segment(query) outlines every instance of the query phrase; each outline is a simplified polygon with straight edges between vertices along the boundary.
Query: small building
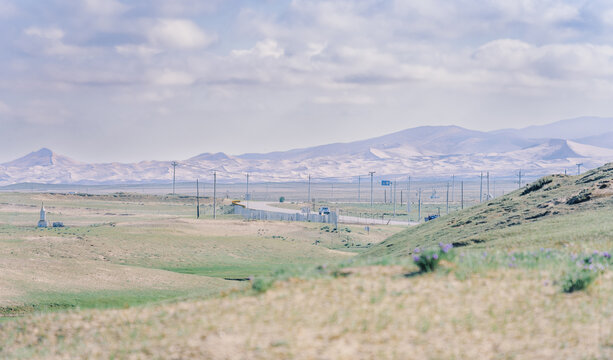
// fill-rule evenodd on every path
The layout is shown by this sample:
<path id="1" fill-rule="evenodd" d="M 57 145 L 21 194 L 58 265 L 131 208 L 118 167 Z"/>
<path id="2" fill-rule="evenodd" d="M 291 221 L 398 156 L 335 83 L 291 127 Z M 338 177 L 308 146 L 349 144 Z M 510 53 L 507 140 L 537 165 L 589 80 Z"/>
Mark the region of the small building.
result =
<path id="1" fill-rule="evenodd" d="M 40 216 L 40 220 L 38 222 L 38 227 L 40 228 L 44 228 L 48 227 L 48 222 L 46 218 L 46 211 L 44 207 L 44 204 L 41 204 Z"/>

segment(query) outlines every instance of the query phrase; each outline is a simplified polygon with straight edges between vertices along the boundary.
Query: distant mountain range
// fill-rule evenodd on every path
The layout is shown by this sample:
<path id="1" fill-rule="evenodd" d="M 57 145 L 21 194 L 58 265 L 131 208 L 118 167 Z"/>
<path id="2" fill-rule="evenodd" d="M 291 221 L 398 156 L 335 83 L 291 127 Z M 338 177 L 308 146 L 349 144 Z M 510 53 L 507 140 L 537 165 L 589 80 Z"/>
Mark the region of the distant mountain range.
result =
<path id="1" fill-rule="evenodd" d="M 489 171 L 499 176 L 509 175 L 521 168 L 536 175 L 575 169 L 576 163 L 583 163 L 586 170 L 613 161 L 613 118 L 584 117 L 556 122 L 551 124 L 520 129 L 507 129 L 488 132 L 475 131 L 455 126 L 428 126 L 413 128 L 380 137 L 347 143 L 337 143 L 294 150 L 257 154 L 229 155 L 222 153 L 204 153 L 178 163 L 176 176 L 178 181 L 192 181 L 197 178 L 208 178 L 215 169 L 219 174 L 219 182 L 243 181 L 245 173 L 250 173 L 252 181 L 303 181 L 309 174 L 318 179 L 342 180 L 365 174 L 369 171 L 376 171 L 378 175 L 396 176 L 437 177 L 456 175 L 472 175 L 481 171 Z M 17 159 L 0 165 L 0 185 L 30 182 L 60 184 L 106 184 L 167 182 L 172 179 L 172 167 L 168 161 L 145 161 L 131 164 L 119 163 L 87 164 L 72 159 L 44 148 Z"/>

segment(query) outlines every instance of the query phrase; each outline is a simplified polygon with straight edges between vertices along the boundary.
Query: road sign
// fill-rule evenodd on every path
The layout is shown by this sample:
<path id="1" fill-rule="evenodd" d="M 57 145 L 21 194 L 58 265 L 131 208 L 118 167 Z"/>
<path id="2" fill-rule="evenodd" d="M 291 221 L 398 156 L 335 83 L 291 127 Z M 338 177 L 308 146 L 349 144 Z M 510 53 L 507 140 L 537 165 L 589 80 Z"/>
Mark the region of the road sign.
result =
<path id="1" fill-rule="evenodd" d="M 382 180 L 381 182 L 381 186 L 391 186 L 392 182 L 389 180 Z"/>

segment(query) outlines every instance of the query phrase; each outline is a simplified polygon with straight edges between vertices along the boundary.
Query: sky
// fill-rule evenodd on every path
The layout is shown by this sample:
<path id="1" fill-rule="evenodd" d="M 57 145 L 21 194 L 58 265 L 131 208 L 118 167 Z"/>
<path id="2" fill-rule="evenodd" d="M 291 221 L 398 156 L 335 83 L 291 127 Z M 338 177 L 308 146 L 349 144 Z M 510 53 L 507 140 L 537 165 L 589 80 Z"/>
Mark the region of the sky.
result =
<path id="1" fill-rule="evenodd" d="M 423 125 L 457 125 L 478 130 L 516 128 L 582 116 L 613 116 L 613 3 L 609 1 L 541 0 L 388 0 L 281 1 L 273 0 L 0 0 L 0 163 L 44 147 L 83 161 L 93 162 L 185 159 L 206 152 L 246 153 L 281 150 L 362 139 Z"/>

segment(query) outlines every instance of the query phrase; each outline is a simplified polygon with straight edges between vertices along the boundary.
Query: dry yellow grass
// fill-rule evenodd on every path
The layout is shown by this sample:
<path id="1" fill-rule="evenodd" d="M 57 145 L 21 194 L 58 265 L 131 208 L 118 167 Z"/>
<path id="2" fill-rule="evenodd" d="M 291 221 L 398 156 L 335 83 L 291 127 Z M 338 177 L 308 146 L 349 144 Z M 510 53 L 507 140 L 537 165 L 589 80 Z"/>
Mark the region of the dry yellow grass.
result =
<path id="1" fill-rule="evenodd" d="M 613 277 L 607 272 L 588 291 L 569 295 L 561 293 L 546 273 L 522 270 L 496 271 L 459 281 L 453 275 L 433 274 L 410 277 L 403 276 L 409 269 L 398 267 L 371 267 L 357 270 L 344 279 L 292 280 L 279 284 L 261 296 L 242 296 L 118 310 L 94 310 L 33 316 L 0 324 L 0 356 L 6 358 L 79 358 L 182 359 L 186 358 L 245 359 L 294 358 L 299 359 L 609 359 L 613 355 Z"/>

